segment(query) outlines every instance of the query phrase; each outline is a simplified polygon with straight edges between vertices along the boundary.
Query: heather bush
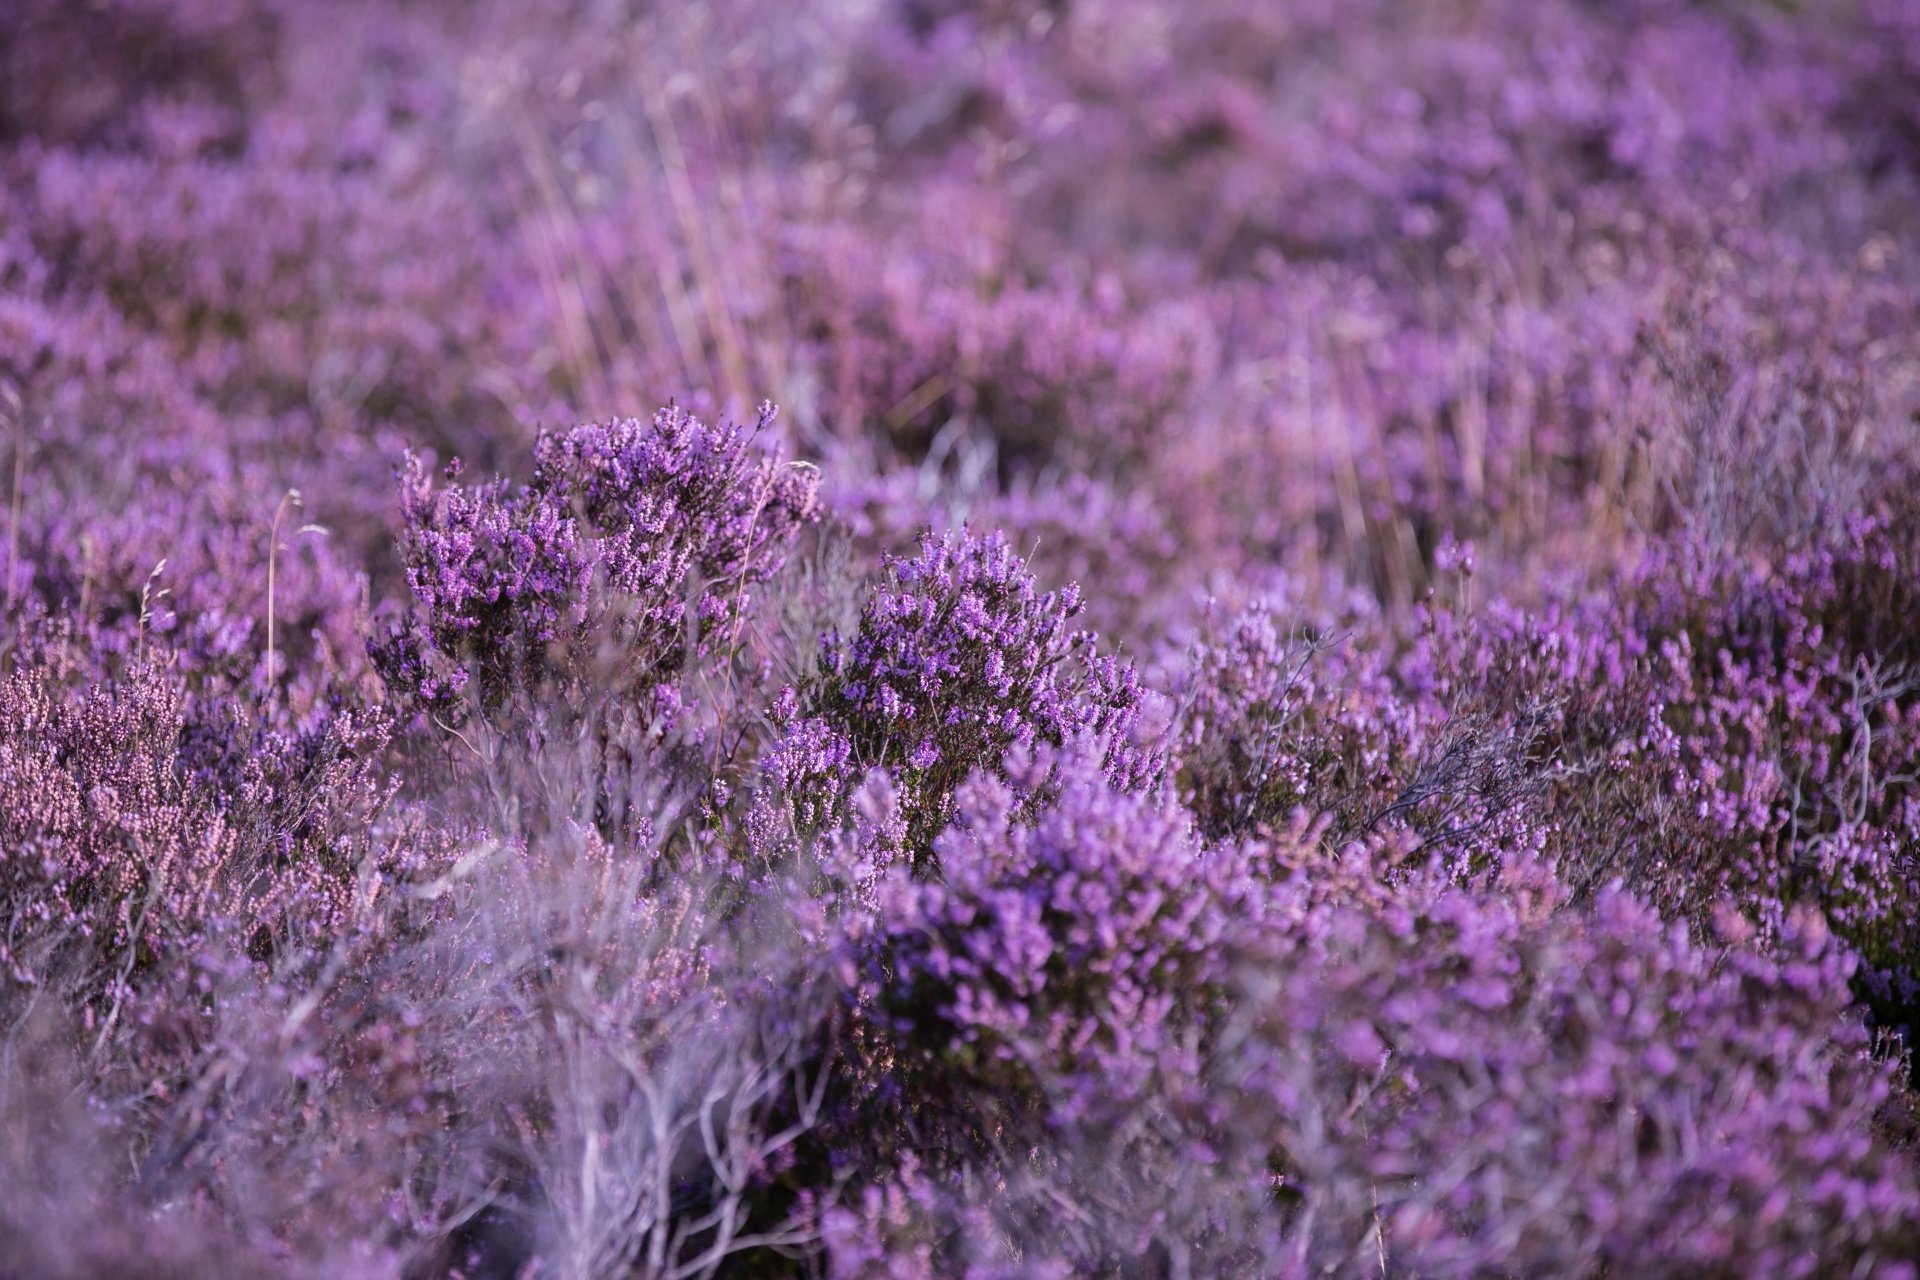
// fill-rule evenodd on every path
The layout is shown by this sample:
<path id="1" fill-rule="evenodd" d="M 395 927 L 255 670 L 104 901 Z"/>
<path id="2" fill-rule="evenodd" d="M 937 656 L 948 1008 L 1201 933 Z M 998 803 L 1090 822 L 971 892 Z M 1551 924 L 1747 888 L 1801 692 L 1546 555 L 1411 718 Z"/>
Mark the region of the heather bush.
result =
<path id="1" fill-rule="evenodd" d="M 418 458 L 409 459 L 402 477 L 407 528 L 402 547 L 418 614 L 384 642 L 375 656 L 390 687 L 422 711 L 459 723 L 470 698 L 486 716 L 499 717 L 510 702 L 547 697 L 576 704 L 593 684 L 649 713 L 641 698 L 671 685 L 690 661 L 738 646 L 751 589 L 779 570 L 787 540 L 814 514 L 814 485 L 809 474 L 756 454 L 752 439 L 775 415 L 764 405 L 755 428 L 706 426 L 676 406 L 661 410 L 648 425 L 630 420 L 540 438 L 534 478 L 523 488 L 505 482 L 436 491 Z"/>
<path id="2" fill-rule="evenodd" d="M 907 1176 L 863 1193 L 869 1228 L 839 1212 L 827 1237 L 850 1274 L 897 1249 L 931 1274 L 1044 1260 L 1067 1273 L 1229 1273 L 1257 1263 L 1287 1274 L 1379 1267 L 1416 1274 L 1550 1273 L 1813 1274 L 1837 1256 L 1895 1275 L 1909 1253 L 1914 1171 L 1879 1131 L 1899 1083 L 1847 1009 L 1852 959 L 1814 913 L 1796 914 L 1771 957 L 1753 949 L 1751 927 L 1730 911 L 1701 942 L 1612 887 L 1583 912 L 1565 911 L 1565 890 L 1536 863 L 1472 889 L 1399 843 L 1326 853 L 1311 829 L 1294 828 L 1271 844 L 1204 848 L 1176 805 L 1115 792 L 1084 755 L 1056 801 L 1027 824 L 1005 784 L 981 777 L 940 847 L 944 880 L 931 884 L 894 874 L 858 944 L 870 1048 L 865 1068 L 887 1073 L 847 1142 L 886 1143 Z M 1822 1170 L 1812 1195 L 1781 1192 L 1774 1178 L 1804 1162 Z M 1837 1236 L 1823 1195 L 1861 1207 Z M 1838 1106 L 1850 1120 L 1815 1119 Z"/>
<path id="3" fill-rule="evenodd" d="M 1259 997 L 1237 1001 L 1221 1062 L 1237 1098 L 1235 1135 L 1261 1134 L 1268 1166 L 1279 1175 L 1292 1253 L 1312 1264 L 1403 1267 L 1416 1274 L 1477 1274 L 1510 1268 L 1564 1274 L 1818 1274 L 1836 1263 L 1894 1275 L 1910 1265 L 1911 1167 L 1872 1137 L 1874 1118 L 1894 1085 L 1884 1067 L 1868 1061 L 1864 1031 L 1844 1014 L 1850 960 L 1815 918 L 1799 917 L 1773 958 L 1747 950 L 1735 925 L 1731 941 L 1698 944 L 1622 894 L 1608 890 L 1580 917 L 1554 911 L 1552 887 L 1519 877 L 1491 895 L 1440 887 L 1317 903 L 1272 953 L 1240 969 Z M 1859 1207 L 1837 1235 L 1824 1196 Z M 1809 1162 L 1823 1171 L 1782 1187 L 1776 1178 Z"/>
<path id="4" fill-rule="evenodd" d="M 1438 603 L 1421 608 L 1419 628 L 1401 645 L 1386 652 L 1355 649 L 1351 620 L 1285 619 L 1284 598 L 1269 597 L 1224 621 L 1210 617 L 1203 639 L 1190 647 L 1174 680 L 1181 709 L 1175 735 L 1179 782 L 1198 821 L 1219 839 L 1282 828 L 1302 817 L 1323 819 L 1322 840 L 1332 846 L 1391 835 L 1473 877 L 1562 839 L 1570 787 L 1623 743 L 1594 740 L 1612 728 L 1609 713 L 1630 723 L 1632 689 L 1589 708 L 1557 660 L 1566 634 L 1526 616 L 1490 618 Z"/>
<path id="5" fill-rule="evenodd" d="M 1009 782 L 978 774 L 959 795 L 954 821 L 936 845 L 943 874 L 936 882 L 897 881 L 882 895 L 870 947 L 877 965 L 875 1012 L 910 1057 L 955 1055 L 974 1092 L 1013 1096 L 1061 1089 L 1042 1114 L 1047 1124 L 1113 1122 L 1150 1102 L 1156 1076 L 1192 1074 L 1183 1029 L 1207 1011 L 1230 921 L 1258 913 L 1258 886 L 1235 849 L 1209 850 L 1196 841 L 1185 813 L 1165 795 L 1116 792 L 1098 768 L 1098 754 L 1079 745 L 1058 775 L 1045 761 L 1020 760 Z M 1053 776 L 1057 793 L 1032 819 L 1022 818 L 1019 794 Z M 1007 1124 L 977 1110 L 977 1101 L 959 1114 L 964 1123 Z M 908 1099 L 932 1102 L 929 1091 L 910 1089 Z M 1014 1144 L 1013 1130 L 985 1139 Z"/>
<path id="6" fill-rule="evenodd" d="M 994 1235 L 1009 1236 L 1021 1249 L 1062 1250 L 1078 1265 L 1152 1253 L 1154 1233 L 1188 1196 L 1171 1183 L 1156 1188 L 1168 1198 L 1145 1217 L 1130 1219 L 1159 1171 L 1188 1155 L 1181 1130 L 1211 1109 L 1198 1083 L 1231 976 L 1225 964 L 1233 931 L 1259 919 L 1272 896 L 1251 850 L 1204 848 L 1170 794 L 1117 791 L 1104 774 L 1097 740 L 1081 739 L 1061 752 L 1020 753 L 1007 780 L 979 773 L 959 792 L 954 823 L 936 844 L 942 876 L 930 882 L 896 866 L 870 890 L 871 916 L 853 931 L 850 952 L 862 1069 L 883 1079 L 848 1104 L 844 1142 L 897 1160 L 927 1196 L 921 1209 L 950 1248 L 987 1247 Z M 1080 1204 L 1075 1223 L 1044 1228 L 1048 1200 Z M 981 1176 L 1000 1193 L 968 1206 L 968 1186 Z M 1044 785 L 1051 797 L 1036 813 L 1021 797 Z M 958 1217 L 987 1238 L 951 1238 Z M 862 1194 L 892 1196 L 883 1184 Z"/>
<path id="7" fill-rule="evenodd" d="M 1068 628 L 1080 609 L 1078 588 L 1043 593 L 1020 558 L 1000 534 L 978 537 L 964 530 L 941 537 L 924 534 L 918 556 L 889 558 L 884 579 L 866 598 L 854 636 L 824 638 L 822 668 L 805 697 L 789 691 L 776 709 L 790 727 L 768 753 L 768 784 L 752 815 L 751 834 L 760 857 L 775 858 L 784 843 L 818 832 L 842 813 L 856 772 L 885 768 L 894 779 L 909 852 L 924 861 L 934 836 L 949 823 L 956 788 L 975 770 L 997 770 L 1005 753 L 1090 732 L 1108 736 L 1107 769 L 1122 786 L 1149 782 L 1158 765 L 1151 745 L 1132 740 L 1143 696 L 1132 664 L 1095 652 L 1095 636 Z"/>
<path id="8" fill-rule="evenodd" d="M 1840 537 L 1760 569 L 1683 543 L 1650 572 L 1640 625 L 1665 648 L 1674 672 L 1664 708 L 1702 840 L 1690 877 L 1698 894 L 1730 893 L 1767 927 L 1796 900 L 1818 905 L 1836 931 L 1860 948 L 1879 1012 L 1897 1025 L 1911 1025 L 1910 965 L 1909 906 L 1914 890 L 1912 802 L 1906 791 L 1914 771 L 1911 637 L 1889 620 L 1906 615 L 1915 572 L 1906 523 L 1888 515 L 1854 515 Z"/>

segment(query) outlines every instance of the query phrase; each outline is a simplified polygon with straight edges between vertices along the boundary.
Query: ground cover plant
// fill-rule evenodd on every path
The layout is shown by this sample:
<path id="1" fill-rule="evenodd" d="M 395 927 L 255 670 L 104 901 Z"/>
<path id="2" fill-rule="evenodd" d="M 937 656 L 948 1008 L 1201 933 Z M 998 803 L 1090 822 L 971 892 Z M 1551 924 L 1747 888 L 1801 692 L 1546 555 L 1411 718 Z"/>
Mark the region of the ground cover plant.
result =
<path id="1" fill-rule="evenodd" d="M 12 0 L 0 24 L 0 1280 L 173 1276 L 478 1277 L 1920 1276 L 1920 329 L 1920 7 L 1902 0 L 1110 0 L 705 0 L 95 0 Z"/>

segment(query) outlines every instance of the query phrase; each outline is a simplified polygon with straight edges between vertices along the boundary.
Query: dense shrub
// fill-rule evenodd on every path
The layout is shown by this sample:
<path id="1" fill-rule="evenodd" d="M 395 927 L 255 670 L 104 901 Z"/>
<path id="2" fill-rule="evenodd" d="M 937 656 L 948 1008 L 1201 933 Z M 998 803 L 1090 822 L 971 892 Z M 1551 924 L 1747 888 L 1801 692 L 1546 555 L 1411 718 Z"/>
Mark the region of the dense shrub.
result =
<path id="1" fill-rule="evenodd" d="M 918 556 L 890 558 L 883 582 L 867 595 L 854 636 L 825 636 L 823 667 L 805 700 L 790 692 L 779 710 L 792 727 L 770 753 L 770 784 L 755 808 L 753 834 L 762 857 L 775 857 L 782 842 L 820 832 L 843 811 L 854 780 L 867 770 L 885 769 L 893 776 L 909 852 L 920 861 L 950 819 L 955 789 L 975 770 L 997 771 L 1006 753 L 1091 732 L 1108 736 L 1107 767 L 1118 783 L 1137 786 L 1149 780 L 1157 767 L 1151 747 L 1132 740 L 1142 694 L 1132 665 L 1094 652 L 1094 635 L 1068 629 L 1081 607 L 1077 588 L 1041 593 L 1030 571 L 1000 534 L 978 537 L 964 530 L 945 537 L 923 536 Z"/>
<path id="2" fill-rule="evenodd" d="M 775 416 L 765 405 L 755 427 L 710 428 L 676 406 L 661 410 L 649 424 L 628 420 L 540 438 L 533 481 L 518 490 L 504 482 L 436 492 L 418 459 L 409 457 L 402 479 L 406 527 L 402 548 L 419 618 L 387 640 L 376 656 L 390 686 L 421 709 L 459 722 L 469 697 L 488 715 L 498 715 L 512 699 L 547 696 L 576 701 L 595 683 L 631 700 L 668 685 L 693 659 L 737 645 L 751 589 L 779 571 L 790 536 L 815 513 L 812 475 L 755 454 L 752 440 Z"/>

